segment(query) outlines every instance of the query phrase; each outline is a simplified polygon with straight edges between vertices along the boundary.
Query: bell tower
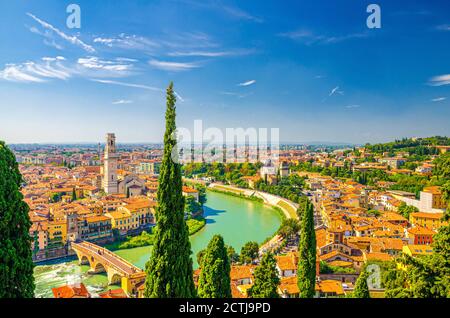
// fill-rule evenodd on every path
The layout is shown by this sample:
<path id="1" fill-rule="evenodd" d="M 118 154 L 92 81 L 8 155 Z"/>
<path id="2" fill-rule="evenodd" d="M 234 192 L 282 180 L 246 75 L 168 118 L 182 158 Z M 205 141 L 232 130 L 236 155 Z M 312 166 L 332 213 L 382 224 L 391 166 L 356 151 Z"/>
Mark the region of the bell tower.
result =
<path id="1" fill-rule="evenodd" d="M 114 133 L 108 133 L 106 136 L 106 143 L 104 155 L 103 181 L 103 187 L 104 191 L 108 194 L 113 194 L 118 193 L 117 166 L 118 160 L 118 155 L 116 152 L 116 139 Z"/>

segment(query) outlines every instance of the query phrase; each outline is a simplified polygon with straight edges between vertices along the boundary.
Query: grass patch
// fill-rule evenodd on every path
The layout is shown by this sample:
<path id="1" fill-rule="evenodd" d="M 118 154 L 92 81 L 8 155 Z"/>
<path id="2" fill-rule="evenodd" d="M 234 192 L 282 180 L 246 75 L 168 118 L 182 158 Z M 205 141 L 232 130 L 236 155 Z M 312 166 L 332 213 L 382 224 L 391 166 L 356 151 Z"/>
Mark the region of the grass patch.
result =
<path id="1" fill-rule="evenodd" d="M 127 239 L 123 242 L 119 242 L 118 246 L 117 244 L 117 249 L 127 249 L 139 247 L 148 246 L 153 245 L 154 239 L 154 235 L 147 232 L 143 231 L 140 235 L 132 237 L 127 237 Z"/>
<path id="2" fill-rule="evenodd" d="M 202 217 L 197 217 L 199 218 L 193 218 L 186 220 L 186 223 L 188 227 L 189 231 L 189 235 L 192 235 L 196 233 L 202 229 L 206 224 L 206 219 Z"/>
<path id="3" fill-rule="evenodd" d="M 243 199 L 261 203 L 264 203 L 264 200 L 261 198 L 253 196 L 247 196 L 241 192 L 235 191 L 231 189 L 227 189 L 223 188 L 217 189 L 219 187 L 217 186 L 213 188 L 209 188 L 208 191 L 217 192 L 215 193 L 220 193 L 236 197 Z"/>
<path id="4" fill-rule="evenodd" d="M 297 211 L 294 209 L 288 204 L 281 200 L 280 200 L 277 205 L 281 208 L 287 211 L 291 218 L 295 219 L 299 218 L 297 216 Z"/>

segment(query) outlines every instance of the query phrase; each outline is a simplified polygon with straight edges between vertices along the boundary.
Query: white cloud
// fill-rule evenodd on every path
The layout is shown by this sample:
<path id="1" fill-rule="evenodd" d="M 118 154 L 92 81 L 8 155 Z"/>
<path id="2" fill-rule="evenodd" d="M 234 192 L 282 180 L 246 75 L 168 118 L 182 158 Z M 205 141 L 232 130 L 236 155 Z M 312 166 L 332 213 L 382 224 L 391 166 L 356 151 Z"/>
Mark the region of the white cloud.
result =
<path id="1" fill-rule="evenodd" d="M 429 85 L 434 86 L 438 86 L 449 85 L 450 83 L 450 74 L 443 74 L 445 75 L 436 76 L 430 79 L 429 81 Z"/>
<path id="2" fill-rule="evenodd" d="M 344 95 L 344 92 L 340 90 L 339 91 L 339 86 L 337 86 L 331 90 L 329 94 L 329 96 L 332 96 L 336 94 Z"/>
<path id="3" fill-rule="evenodd" d="M 240 99 L 245 98 L 249 96 L 253 95 L 253 92 L 252 92 L 245 94 L 241 94 L 233 92 L 228 92 L 224 91 L 226 92 L 221 92 L 219 93 L 223 95 L 234 96 Z"/>
<path id="4" fill-rule="evenodd" d="M 436 27 L 437 30 L 444 31 L 450 31 L 450 24 L 442 24 L 444 25 L 440 25 Z"/>
<path id="5" fill-rule="evenodd" d="M 356 105 L 349 105 L 345 106 L 345 108 L 350 109 L 360 108 L 360 105 L 354 104 Z"/>
<path id="6" fill-rule="evenodd" d="M 256 83 L 256 80 L 251 80 L 241 83 L 239 83 L 238 86 L 248 86 L 252 85 Z"/>
<path id="7" fill-rule="evenodd" d="M 50 24 L 40 19 L 34 15 L 30 13 L 27 13 L 28 17 L 29 16 L 37 22 L 45 29 L 50 32 L 48 32 L 44 33 L 40 32 L 35 28 L 30 29 L 32 32 L 40 34 L 46 37 L 50 38 L 52 32 L 58 35 L 59 37 L 72 44 L 78 46 L 82 48 L 86 51 L 90 53 L 94 53 L 95 49 L 91 46 L 85 43 L 77 37 L 75 36 L 70 36 L 66 34 Z"/>
<path id="8" fill-rule="evenodd" d="M 126 104 L 130 104 L 134 102 L 131 100 L 126 100 L 120 99 L 122 100 L 118 100 L 111 103 L 115 105 Z"/>
<path id="9" fill-rule="evenodd" d="M 129 64 L 123 64 L 123 59 L 119 60 L 103 60 L 96 57 L 89 57 L 85 58 L 79 58 L 77 63 L 85 68 L 95 70 L 103 70 L 112 72 L 117 73 L 127 73 L 133 69 L 133 64 L 127 63 Z"/>
<path id="10" fill-rule="evenodd" d="M 142 84 L 138 84 L 132 83 L 122 82 L 111 80 L 94 79 L 90 79 L 91 81 L 100 83 L 107 84 L 122 86 L 126 87 L 137 88 L 154 91 L 163 92 L 164 92 L 164 90 L 159 88 Z"/>
<path id="11" fill-rule="evenodd" d="M 307 30 L 302 29 L 294 31 L 281 33 L 280 32 L 279 36 L 286 37 L 290 39 L 302 42 L 307 45 L 320 44 L 333 44 L 352 39 L 363 38 L 369 37 L 367 33 L 352 33 L 350 34 L 337 36 L 319 35 Z"/>
<path id="12" fill-rule="evenodd" d="M 161 45 L 145 37 L 136 35 L 128 35 L 123 33 L 115 37 L 108 37 L 110 38 L 102 37 L 97 37 L 94 39 L 94 43 L 98 43 L 102 44 L 111 48 L 118 48 L 130 50 L 137 50 L 152 51 L 157 48 Z"/>
<path id="13" fill-rule="evenodd" d="M 438 102 L 443 101 L 447 99 L 446 97 L 437 97 L 439 98 L 435 98 L 430 101 L 434 102 Z"/>
<path id="14" fill-rule="evenodd" d="M 166 55 L 176 57 L 190 57 L 194 56 L 205 57 L 217 57 L 236 56 L 247 55 L 252 53 L 256 51 L 252 50 L 241 50 L 219 51 L 203 51 L 197 50 L 199 51 L 180 51 L 170 52 Z"/>
<path id="15" fill-rule="evenodd" d="M 66 59 L 63 57 L 59 56 L 54 58 L 48 57 L 44 57 L 38 62 L 29 61 L 24 63 L 16 64 L 7 64 L 4 69 L 0 71 L 0 78 L 8 81 L 30 83 L 37 83 L 44 82 L 50 79 L 55 79 L 66 80 L 72 76 L 72 72 L 63 66 L 60 62 Z"/>
<path id="16" fill-rule="evenodd" d="M 188 62 L 189 63 L 175 62 L 161 61 L 154 59 L 153 59 L 149 61 L 149 64 L 155 68 L 168 71 L 185 71 L 200 67 L 200 65 L 196 63 Z"/>

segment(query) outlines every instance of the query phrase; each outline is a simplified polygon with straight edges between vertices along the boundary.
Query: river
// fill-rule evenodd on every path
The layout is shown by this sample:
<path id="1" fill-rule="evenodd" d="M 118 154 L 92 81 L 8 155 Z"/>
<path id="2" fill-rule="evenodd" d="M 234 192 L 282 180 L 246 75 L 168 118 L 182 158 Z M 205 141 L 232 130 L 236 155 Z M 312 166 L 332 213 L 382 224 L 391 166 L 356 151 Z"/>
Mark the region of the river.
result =
<path id="1" fill-rule="evenodd" d="M 240 198 L 216 192 L 208 191 L 205 207 L 206 227 L 190 237 L 194 267 L 197 268 L 196 254 L 206 247 L 213 235 L 218 234 L 222 235 L 227 245 L 232 245 L 238 254 L 243 245 L 249 241 L 256 241 L 260 243 L 273 234 L 278 228 L 281 222 L 281 218 L 277 211 L 261 203 Z M 52 297 L 51 288 L 71 283 L 83 282 L 94 297 L 100 291 L 110 288 L 115 288 L 119 286 L 108 286 L 106 274 L 87 275 L 88 266 L 78 266 L 77 261 L 60 261 L 35 267 L 36 297 Z M 114 251 L 119 255 L 143 269 L 151 254 L 151 247 L 140 247 L 124 250 Z"/>

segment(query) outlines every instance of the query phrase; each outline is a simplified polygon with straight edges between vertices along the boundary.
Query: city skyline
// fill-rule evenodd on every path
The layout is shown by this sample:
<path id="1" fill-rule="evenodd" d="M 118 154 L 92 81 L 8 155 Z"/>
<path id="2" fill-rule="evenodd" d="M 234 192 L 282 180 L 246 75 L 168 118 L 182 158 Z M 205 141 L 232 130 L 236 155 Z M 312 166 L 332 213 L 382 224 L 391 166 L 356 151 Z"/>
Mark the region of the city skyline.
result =
<path id="1" fill-rule="evenodd" d="M 239 1 L 185 1 L 117 2 L 113 5 L 77 0 L 81 10 L 81 29 L 68 29 L 66 7 L 72 2 L 44 1 L 21 1 L 0 4 L 0 23 L 3 47 L 0 53 L 0 108 L 2 115 L 0 138 L 9 143 L 85 143 L 102 141 L 105 131 L 115 131 L 122 143 L 162 142 L 166 86 L 173 79 L 177 94 L 178 126 L 191 129 L 195 119 L 202 119 L 205 127 L 280 128 L 280 143 L 327 142 L 365 144 L 409 137 L 423 137 L 435 135 L 450 135 L 449 72 L 448 56 L 450 28 L 446 15 L 450 4 L 438 2 L 409 1 L 407 9 L 398 3 L 380 0 L 382 29 L 368 29 L 366 25 L 368 2 L 320 1 L 314 4 L 297 1 L 288 2 L 282 7 L 275 2 Z"/>

